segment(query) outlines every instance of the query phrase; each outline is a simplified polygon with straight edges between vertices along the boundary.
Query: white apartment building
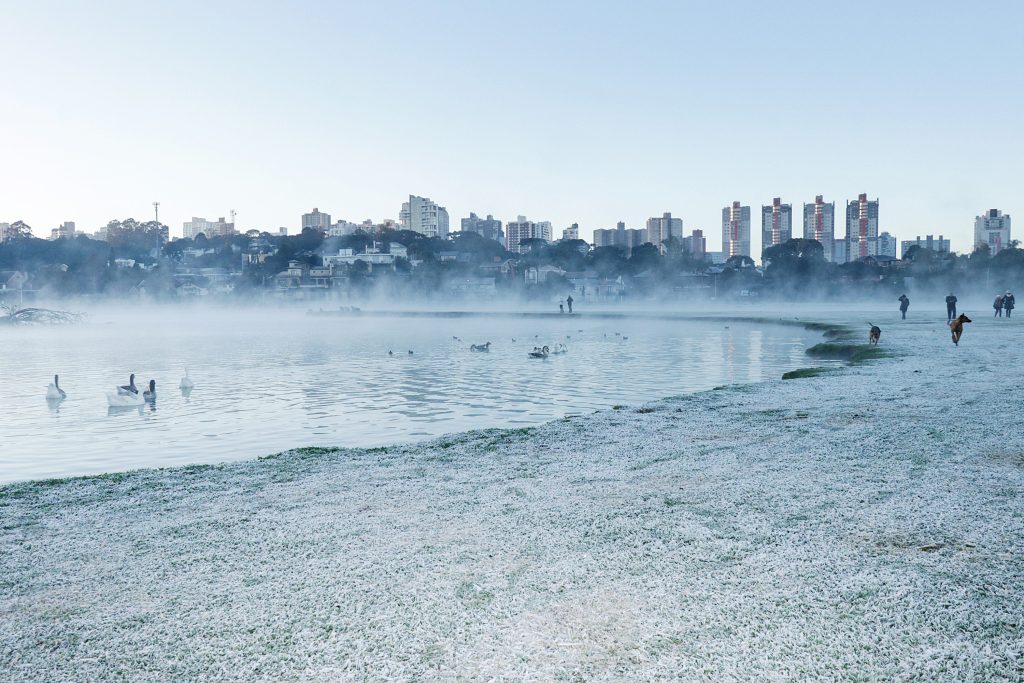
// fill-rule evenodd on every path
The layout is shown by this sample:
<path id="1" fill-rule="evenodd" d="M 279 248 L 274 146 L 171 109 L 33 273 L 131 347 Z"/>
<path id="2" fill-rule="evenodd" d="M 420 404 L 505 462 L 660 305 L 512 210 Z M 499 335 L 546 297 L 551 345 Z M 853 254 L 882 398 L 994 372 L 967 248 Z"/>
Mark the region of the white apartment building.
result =
<path id="1" fill-rule="evenodd" d="M 722 211 L 722 253 L 726 260 L 734 256 L 751 256 L 751 215 L 749 206 L 742 206 L 740 201 L 734 201 L 731 206 L 724 207 Z"/>
<path id="2" fill-rule="evenodd" d="M 373 266 L 384 266 L 393 267 L 395 262 L 399 258 L 408 258 L 406 246 L 393 242 L 388 244 L 389 252 L 382 252 L 376 244 L 362 253 L 355 253 L 353 249 L 340 249 L 337 254 L 327 254 L 322 257 L 324 266 L 352 265 L 358 261 L 362 261 L 368 265 L 372 271 Z"/>
<path id="3" fill-rule="evenodd" d="M 217 221 L 208 221 L 202 217 L 192 217 L 192 220 L 183 223 L 183 236 L 187 239 L 195 239 L 199 234 L 203 234 L 208 239 L 217 236 L 228 236 L 235 233 L 235 227 L 233 222 L 226 222 L 224 217 L 220 217 Z"/>
<path id="4" fill-rule="evenodd" d="M 429 237 L 447 238 L 449 231 L 449 218 L 447 210 L 430 199 L 413 195 L 409 195 L 408 201 L 402 204 L 399 219 L 403 229 L 414 231 Z"/>
<path id="5" fill-rule="evenodd" d="M 57 240 L 63 238 L 72 238 L 76 233 L 75 222 L 64 222 L 58 227 L 51 230 L 50 240 Z"/>
<path id="6" fill-rule="evenodd" d="M 328 232 L 331 226 L 331 215 L 327 213 L 319 212 L 318 208 L 314 208 L 310 213 L 303 214 L 301 220 L 301 230 L 310 229 L 318 230 L 325 233 Z"/>
<path id="7" fill-rule="evenodd" d="M 506 248 L 510 251 L 517 253 L 524 253 L 529 251 L 529 246 L 520 244 L 523 240 L 532 239 L 540 239 L 550 242 L 552 238 L 552 226 L 550 221 L 529 221 L 524 215 L 519 215 L 516 221 L 507 222 L 505 227 L 506 237 Z"/>
<path id="8" fill-rule="evenodd" d="M 852 262 L 867 256 L 874 256 L 878 254 L 879 216 L 879 199 L 868 200 L 867 195 L 862 193 L 856 201 L 847 201 L 846 218 L 846 262 Z"/>
<path id="9" fill-rule="evenodd" d="M 350 222 L 346 220 L 340 219 L 338 221 L 330 225 L 327 231 L 327 235 L 331 237 L 341 237 L 353 234 L 363 226 L 359 224 Z"/>
<path id="10" fill-rule="evenodd" d="M 903 240 L 900 258 L 905 258 L 907 253 L 910 248 L 916 246 L 922 249 L 928 249 L 940 253 L 950 253 L 950 240 L 945 239 L 943 235 L 939 235 L 937 239 L 932 235 L 928 235 L 924 238 L 918 235 L 914 240 Z"/>
<path id="11" fill-rule="evenodd" d="M 648 242 L 647 229 L 627 229 L 624 222 L 619 221 L 615 229 L 594 229 L 593 234 L 593 244 L 594 248 L 605 247 L 618 247 L 623 249 L 628 257 L 631 253 L 633 248 L 640 246 Z"/>
<path id="12" fill-rule="evenodd" d="M 887 232 L 881 232 L 878 237 L 877 255 L 882 256 L 888 256 L 894 258 L 898 258 L 902 255 L 897 255 L 897 241 L 896 237 Z M 947 252 L 948 250 L 948 239 L 947 242 Z"/>
<path id="13" fill-rule="evenodd" d="M 817 195 L 813 204 L 804 203 L 803 208 L 804 212 L 803 225 L 803 239 L 816 240 L 822 244 L 826 260 L 832 262 L 843 262 L 845 258 L 845 248 L 841 259 L 837 256 L 835 246 L 835 202 L 823 202 L 823 195 Z"/>
<path id="14" fill-rule="evenodd" d="M 1003 214 L 1002 210 L 990 209 L 981 216 L 977 216 L 975 220 L 975 231 L 974 240 L 976 248 L 982 245 L 987 245 L 992 256 L 1010 245 L 1011 239 L 1011 216 Z"/>
<path id="15" fill-rule="evenodd" d="M 683 239 L 683 220 L 680 218 L 674 218 L 670 212 L 666 212 L 660 217 L 652 217 L 647 220 L 646 225 L 646 240 L 658 248 L 660 253 L 664 254 L 666 250 L 665 242 L 671 238 L 679 240 Z"/>
<path id="16" fill-rule="evenodd" d="M 788 204 L 781 204 L 781 198 L 775 197 L 771 205 L 762 205 L 762 256 L 766 249 L 786 242 L 792 238 L 792 206 Z"/>

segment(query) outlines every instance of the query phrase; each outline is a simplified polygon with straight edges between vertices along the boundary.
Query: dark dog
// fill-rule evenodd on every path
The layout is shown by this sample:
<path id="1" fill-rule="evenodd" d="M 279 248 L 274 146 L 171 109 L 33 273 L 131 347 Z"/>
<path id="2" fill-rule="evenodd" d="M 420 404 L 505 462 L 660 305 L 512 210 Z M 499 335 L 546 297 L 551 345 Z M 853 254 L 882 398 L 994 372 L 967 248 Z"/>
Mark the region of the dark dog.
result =
<path id="1" fill-rule="evenodd" d="M 872 325 L 869 332 L 869 344 L 877 345 L 880 338 L 881 330 L 879 327 Z"/>
<path id="2" fill-rule="evenodd" d="M 962 335 L 964 323 L 968 323 L 973 322 L 966 315 L 962 314 L 960 316 L 949 323 L 953 343 L 958 346 L 958 343 Z"/>

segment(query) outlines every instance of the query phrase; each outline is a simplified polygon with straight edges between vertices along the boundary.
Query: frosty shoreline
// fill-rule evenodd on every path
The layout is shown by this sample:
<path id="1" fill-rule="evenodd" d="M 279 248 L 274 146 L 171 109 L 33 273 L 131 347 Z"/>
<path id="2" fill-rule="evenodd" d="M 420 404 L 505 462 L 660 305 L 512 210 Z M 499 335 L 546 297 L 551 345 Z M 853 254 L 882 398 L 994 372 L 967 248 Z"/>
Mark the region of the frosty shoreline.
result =
<path id="1" fill-rule="evenodd" d="M 813 378 L 739 386 L 558 421 L 527 430 L 471 432 L 410 446 L 363 450 L 303 449 L 256 461 L 0 487 L 0 681 L 145 680 L 597 680 L 1024 680 L 1024 454 L 1020 328 L 1017 323 L 977 316 L 955 349 L 941 318 L 903 323 L 881 319 L 883 346 L 898 355 Z"/>

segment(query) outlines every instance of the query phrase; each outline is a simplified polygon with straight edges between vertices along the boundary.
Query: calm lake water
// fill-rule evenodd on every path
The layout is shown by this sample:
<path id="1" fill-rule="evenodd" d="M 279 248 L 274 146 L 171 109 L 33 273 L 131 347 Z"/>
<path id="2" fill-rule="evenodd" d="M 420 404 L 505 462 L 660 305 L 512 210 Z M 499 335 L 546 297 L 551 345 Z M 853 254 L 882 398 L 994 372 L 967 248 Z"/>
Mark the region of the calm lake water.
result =
<path id="1" fill-rule="evenodd" d="M 784 371 L 809 365 L 804 350 L 821 337 L 797 327 L 706 321 L 611 319 L 593 317 L 499 318 L 314 317 L 302 311 L 262 310 L 194 311 L 172 307 L 129 312 L 90 314 L 86 322 L 75 326 L 0 328 L 0 482 L 251 458 L 298 446 L 368 446 L 420 440 L 447 433 L 487 427 L 515 428 L 622 404 L 629 405 L 732 383 L 778 378 Z M 157 400 L 141 409 L 108 409 L 105 392 L 126 381 L 133 371 L 140 387 L 151 378 L 157 381 Z M 565 343 L 569 352 L 540 361 L 527 356 L 534 345 Z M 54 406 L 45 400 L 46 387 L 56 372 L 69 398 Z M 186 366 L 196 386 L 187 397 L 177 388 Z M 493 342 L 489 353 L 470 352 L 470 343 Z"/>

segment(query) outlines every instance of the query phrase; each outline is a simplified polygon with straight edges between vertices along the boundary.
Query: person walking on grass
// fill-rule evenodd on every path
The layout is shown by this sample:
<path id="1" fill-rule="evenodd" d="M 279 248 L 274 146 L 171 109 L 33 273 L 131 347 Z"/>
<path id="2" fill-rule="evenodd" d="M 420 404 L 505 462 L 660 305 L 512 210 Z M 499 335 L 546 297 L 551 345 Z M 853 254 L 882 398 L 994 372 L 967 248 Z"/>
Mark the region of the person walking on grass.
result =
<path id="1" fill-rule="evenodd" d="M 1015 308 L 1015 298 L 1013 294 L 1008 290 L 1003 297 L 1003 308 L 1005 309 L 1007 318 L 1011 317 L 1012 310 Z"/>
<path id="2" fill-rule="evenodd" d="M 957 315 L 956 310 L 957 297 L 951 292 L 945 299 L 947 308 L 947 322 L 951 321 Z"/>
<path id="3" fill-rule="evenodd" d="M 993 306 L 994 308 L 994 317 L 1002 317 L 1003 303 L 1003 295 L 997 294 L 995 298 Z"/>
<path id="4" fill-rule="evenodd" d="M 900 301 L 900 310 L 902 317 L 902 319 L 906 320 L 906 313 L 909 307 L 910 300 L 905 294 L 901 294 L 898 300 Z"/>

